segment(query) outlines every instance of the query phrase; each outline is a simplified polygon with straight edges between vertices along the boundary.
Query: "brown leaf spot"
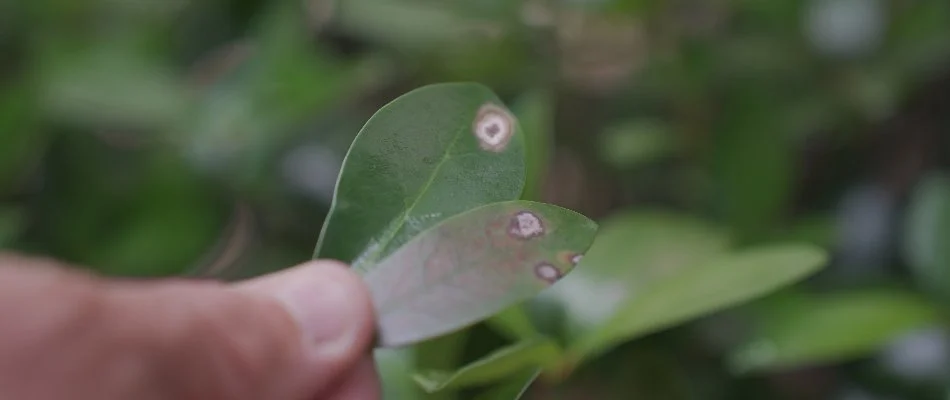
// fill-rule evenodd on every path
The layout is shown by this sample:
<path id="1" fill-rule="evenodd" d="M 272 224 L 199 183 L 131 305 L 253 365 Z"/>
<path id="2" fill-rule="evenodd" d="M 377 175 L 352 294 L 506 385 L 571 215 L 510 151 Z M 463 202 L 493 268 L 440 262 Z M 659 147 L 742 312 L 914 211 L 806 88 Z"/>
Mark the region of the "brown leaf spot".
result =
<path id="1" fill-rule="evenodd" d="M 514 132 L 514 119 L 507 111 L 491 103 L 486 103 L 479 110 L 473 123 L 472 130 L 482 149 L 494 152 L 501 152 L 506 148 Z"/>
<path id="2" fill-rule="evenodd" d="M 542 280 L 552 284 L 559 280 L 562 276 L 561 272 L 554 266 L 545 262 L 543 262 L 536 265 L 534 269 L 535 276 Z"/>
<path id="3" fill-rule="evenodd" d="M 508 231 L 510 235 L 520 239 L 526 240 L 543 235 L 545 231 L 544 225 L 540 217 L 529 211 L 521 211 L 514 215 L 509 224 Z"/>

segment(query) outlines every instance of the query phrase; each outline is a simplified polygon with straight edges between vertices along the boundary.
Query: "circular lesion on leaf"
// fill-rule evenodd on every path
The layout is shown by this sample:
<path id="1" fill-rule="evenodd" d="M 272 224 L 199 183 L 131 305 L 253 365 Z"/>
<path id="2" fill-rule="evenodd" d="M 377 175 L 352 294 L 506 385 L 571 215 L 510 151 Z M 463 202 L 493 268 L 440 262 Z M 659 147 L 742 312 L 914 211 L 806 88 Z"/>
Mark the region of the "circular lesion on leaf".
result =
<path id="1" fill-rule="evenodd" d="M 574 267 L 580 262 L 584 255 L 580 253 L 572 251 L 559 251 L 557 257 L 558 261 L 570 266 Z"/>
<path id="2" fill-rule="evenodd" d="M 546 262 L 541 262 L 534 267 L 534 272 L 536 277 L 549 283 L 552 284 L 558 281 L 562 276 L 561 271 L 554 266 Z"/>
<path id="3" fill-rule="evenodd" d="M 545 233 L 544 223 L 539 216 L 529 211 L 520 211 L 513 216 L 509 224 L 508 233 L 512 236 L 519 239 L 525 240 L 540 236 Z"/>
<path id="4" fill-rule="evenodd" d="M 482 149 L 494 152 L 500 152 L 505 149 L 514 133 L 514 119 L 507 110 L 492 103 L 485 103 L 479 110 L 473 123 L 472 128 L 473 133 Z"/>

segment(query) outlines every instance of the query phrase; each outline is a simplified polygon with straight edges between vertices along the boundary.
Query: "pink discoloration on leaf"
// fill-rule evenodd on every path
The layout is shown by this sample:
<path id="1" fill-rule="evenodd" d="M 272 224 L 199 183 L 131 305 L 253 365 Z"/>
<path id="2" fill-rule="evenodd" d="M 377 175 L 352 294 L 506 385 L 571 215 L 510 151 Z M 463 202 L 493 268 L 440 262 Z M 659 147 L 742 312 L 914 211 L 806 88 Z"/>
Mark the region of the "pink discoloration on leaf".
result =
<path id="1" fill-rule="evenodd" d="M 379 322 L 379 341 L 383 346 L 399 346 L 409 344 L 470 324 L 555 283 L 571 270 L 576 256 L 586 250 L 593 236 L 595 226 L 578 214 L 553 206 L 527 202 L 511 202 L 487 206 L 450 219 L 409 242 L 386 259 L 365 278 L 372 291 Z M 572 227 L 571 236 L 556 236 L 566 226 Z"/>
<path id="2" fill-rule="evenodd" d="M 452 253 L 452 249 L 442 246 L 426 257 L 423 267 L 424 282 L 427 284 L 435 284 L 439 282 L 445 274 L 450 273 L 455 260 Z"/>
<path id="3" fill-rule="evenodd" d="M 514 237 L 525 240 L 543 235 L 545 231 L 544 224 L 540 218 L 535 214 L 529 211 L 521 211 L 514 215 L 510 222 L 508 232 Z"/>
<path id="4" fill-rule="evenodd" d="M 554 266 L 548 263 L 543 262 L 536 265 L 534 269 L 535 275 L 540 279 L 552 284 L 561 278 L 561 272 Z"/>
<path id="5" fill-rule="evenodd" d="M 572 256 L 570 260 L 573 266 L 574 265 L 575 266 L 582 260 L 583 256 L 582 254 L 576 254 Z"/>
<path id="6" fill-rule="evenodd" d="M 480 108 L 473 123 L 472 130 L 482 149 L 494 152 L 500 152 L 505 149 L 514 133 L 514 120 L 510 114 L 502 108 L 488 102 Z"/>

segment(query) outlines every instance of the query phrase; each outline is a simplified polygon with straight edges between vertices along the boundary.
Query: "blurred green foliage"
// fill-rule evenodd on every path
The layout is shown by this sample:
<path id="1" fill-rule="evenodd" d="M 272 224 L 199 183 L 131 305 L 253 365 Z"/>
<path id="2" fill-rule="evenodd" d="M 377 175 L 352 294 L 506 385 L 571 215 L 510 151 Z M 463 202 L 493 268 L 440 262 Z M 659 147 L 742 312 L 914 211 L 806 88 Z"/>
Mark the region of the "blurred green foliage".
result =
<path id="1" fill-rule="evenodd" d="M 774 293 L 624 341 L 563 377 L 545 374 L 531 386 L 526 398 L 616 399 L 945 399 L 950 362 L 947 315 L 950 271 L 946 170 L 950 160 L 950 4 L 944 0 L 670 0 L 283 0 L 35 0 L 0 2 L 0 247 L 54 256 L 110 274 L 129 276 L 187 275 L 233 279 L 274 271 L 309 258 L 327 210 L 343 155 L 358 130 L 379 107 L 400 94 L 427 83 L 467 80 L 488 84 L 520 116 L 527 137 L 529 197 L 577 210 L 620 232 L 600 245 L 615 249 L 589 261 L 615 268 L 630 285 L 599 284 L 565 307 L 542 298 L 513 308 L 480 326 L 412 350 L 380 350 L 379 366 L 392 399 L 424 398 L 411 371 L 450 370 L 533 334 L 527 319 L 556 338 L 576 334 L 580 322 L 608 317 L 617 300 L 663 284 L 667 273 L 702 276 L 684 271 L 790 241 L 808 241 L 833 253 L 822 273 Z M 507 383 L 514 392 L 537 371 L 527 370 Z M 732 297 L 748 288 L 739 280 L 722 289 Z M 714 302 L 705 297 L 689 300 L 688 308 Z"/>

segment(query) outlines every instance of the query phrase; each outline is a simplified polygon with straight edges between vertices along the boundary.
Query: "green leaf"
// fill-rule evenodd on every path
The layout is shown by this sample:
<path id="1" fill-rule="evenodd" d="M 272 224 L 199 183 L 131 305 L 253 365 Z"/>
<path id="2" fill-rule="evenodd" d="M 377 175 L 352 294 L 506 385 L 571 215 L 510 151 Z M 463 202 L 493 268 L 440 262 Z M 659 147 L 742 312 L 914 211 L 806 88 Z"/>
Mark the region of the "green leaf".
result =
<path id="1" fill-rule="evenodd" d="M 533 324 L 529 316 L 524 307 L 524 303 L 518 303 L 494 315 L 486 321 L 486 324 L 499 333 L 510 339 L 518 340 L 530 338 L 539 335 L 539 333 Z"/>
<path id="2" fill-rule="evenodd" d="M 37 114 L 35 97 L 36 91 L 32 84 L 32 79 L 22 79 L 25 81 L 10 85 L 0 95 L 0 193 L 7 191 L 13 185 L 18 183 L 29 169 L 34 167 L 38 164 L 47 141 L 47 134 L 37 127 L 40 120 Z"/>
<path id="3" fill-rule="evenodd" d="M 659 282 L 691 273 L 687 268 L 695 268 L 700 261 L 725 252 L 729 243 L 727 235 L 715 226 L 688 216 L 659 211 L 623 212 L 606 219 L 599 230 L 596 240 L 583 259 L 581 267 L 542 295 L 538 300 L 548 300 L 557 303 L 566 310 L 568 336 L 577 336 L 599 328 L 612 318 L 628 297 L 635 296 Z"/>
<path id="4" fill-rule="evenodd" d="M 272 184 L 273 172 L 269 170 L 293 139 L 302 132 L 301 125 L 322 113 L 330 106 L 339 103 L 341 98 L 377 75 L 378 69 L 372 62 L 339 60 L 319 46 L 315 48 L 308 38 L 309 29 L 300 17 L 298 4 L 278 2 L 260 16 L 254 35 L 214 50 L 191 70 L 191 77 L 200 90 L 199 102 L 173 137 L 193 162 L 203 169 L 212 171 L 243 187 Z"/>
<path id="5" fill-rule="evenodd" d="M 449 83 L 425 86 L 401 96 L 378 111 L 358 134 L 347 155 L 339 177 L 331 210 L 318 242 L 315 257 L 336 259 L 351 262 L 356 270 L 365 273 L 375 264 L 420 232 L 449 217 L 485 204 L 516 199 L 521 195 L 525 177 L 523 138 L 517 122 L 488 87 L 472 83 Z M 480 135 L 493 137 L 484 140 Z"/>
<path id="6" fill-rule="evenodd" d="M 676 148 L 675 137 L 670 127 L 661 121 L 647 121 L 640 120 L 633 122 L 626 122 L 608 129 L 604 134 L 600 144 L 602 157 L 607 162 L 616 167 L 630 169 L 658 161 L 673 154 Z"/>
<path id="7" fill-rule="evenodd" d="M 436 48 L 459 42 L 466 38 L 466 32 L 472 32 L 477 26 L 475 22 L 439 2 L 409 2 L 394 0 L 352 0 L 339 3 L 338 24 L 348 34 L 405 50 L 420 50 L 430 48 Z"/>
<path id="8" fill-rule="evenodd" d="M 919 183 L 910 200 L 905 225 L 905 233 L 903 243 L 903 252 L 918 281 L 922 286 L 946 299 L 950 299 L 950 246 L 946 246 L 950 238 L 950 178 L 943 174 L 935 174 L 927 177 Z"/>
<path id="9" fill-rule="evenodd" d="M 23 227 L 25 221 L 20 210 L 10 207 L 0 206 L 0 248 L 5 248 L 15 240 Z"/>
<path id="10" fill-rule="evenodd" d="M 416 237 L 373 268 L 364 278 L 372 294 L 379 325 L 378 339 L 381 346 L 400 346 L 444 334 L 474 323 L 536 294 L 568 273 L 593 241 L 597 225 L 582 215 L 556 206 L 526 201 L 508 201 L 483 206 L 446 220 Z"/>
<path id="11" fill-rule="evenodd" d="M 416 400 L 426 399 L 424 392 L 414 383 L 410 373 L 414 363 L 414 348 L 380 348 L 374 350 L 374 359 L 380 377 L 382 394 L 384 399 Z"/>
<path id="12" fill-rule="evenodd" d="M 440 336 L 414 345 L 415 362 L 411 371 L 406 372 L 413 384 L 419 389 L 417 384 L 412 376 L 414 371 L 425 370 L 452 370 L 462 363 L 465 349 L 471 335 L 469 329 L 462 329 L 449 334 Z M 454 400 L 458 398 L 458 393 L 451 391 L 444 391 L 437 393 L 430 393 L 426 395 L 427 400 Z"/>
<path id="13" fill-rule="evenodd" d="M 476 396 L 474 400 L 518 400 L 526 393 L 530 386 L 537 378 L 541 374 L 541 369 L 537 368 L 529 368 L 521 372 L 514 374 L 507 381 Z"/>
<path id="14" fill-rule="evenodd" d="M 753 370 L 770 370 L 841 361 L 860 356 L 880 348 L 903 333 L 937 323 L 938 311 L 931 305 L 912 293 L 897 290 L 866 289 L 855 291 L 796 297 L 773 305 L 760 311 L 757 333 L 735 349 L 729 356 L 731 369 L 741 372 Z"/>
<path id="15" fill-rule="evenodd" d="M 660 330 L 761 296 L 799 280 L 816 271 L 826 262 L 826 252 L 812 245 L 778 244 L 749 249 L 732 254 L 721 255 L 679 272 L 640 290 L 625 301 L 611 320 L 599 328 L 579 338 L 569 349 L 573 357 L 578 359 L 598 353 L 619 342 Z"/>
<path id="16" fill-rule="evenodd" d="M 541 199 L 541 188 L 550 159 L 552 143 L 554 105 L 550 94 L 543 91 L 536 91 L 525 94 L 513 105 L 512 110 L 516 116 L 523 130 L 525 138 L 526 182 L 521 199 L 537 201 Z"/>
<path id="17" fill-rule="evenodd" d="M 423 371 L 414 375 L 414 380 L 425 390 L 430 393 L 448 389 L 454 389 L 482 385 L 499 381 L 513 374 L 530 367 L 540 367 L 557 359 L 561 352 L 559 346 L 551 340 L 546 338 L 536 338 L 523 341 L 495 351 L 453 372 L 434 370 Z"/>
<path id="18" fill-rule="evenodd" d="M 788 128 L 780 124 L 781 119 L 782 103 L 771 88 L 760 84 L 736 88 L 722 104 L 721 116 L 722 120 L 717 123 L 712 157 L 713 169 L 718 186 L 721 190 L 721 209 L 742 242 L 758 241 L 774 223 L 789 200 L 794 167 L 794 144 L 789 138 Z"/>
<path id="19" fill-rule="evenodd" d="M 56 118 L 95 129 L 115 126 L 143 128 L 168 128 L 181 119 L 193 100 L 184 84 L 175 77 L 172 69 L 156 61 L 119 39 L 104 42 L 91 49 L 77 52 L 67 46 L 63 48 L 52 46 L 41 51 L 39 100 L 46 112 Z"/>

